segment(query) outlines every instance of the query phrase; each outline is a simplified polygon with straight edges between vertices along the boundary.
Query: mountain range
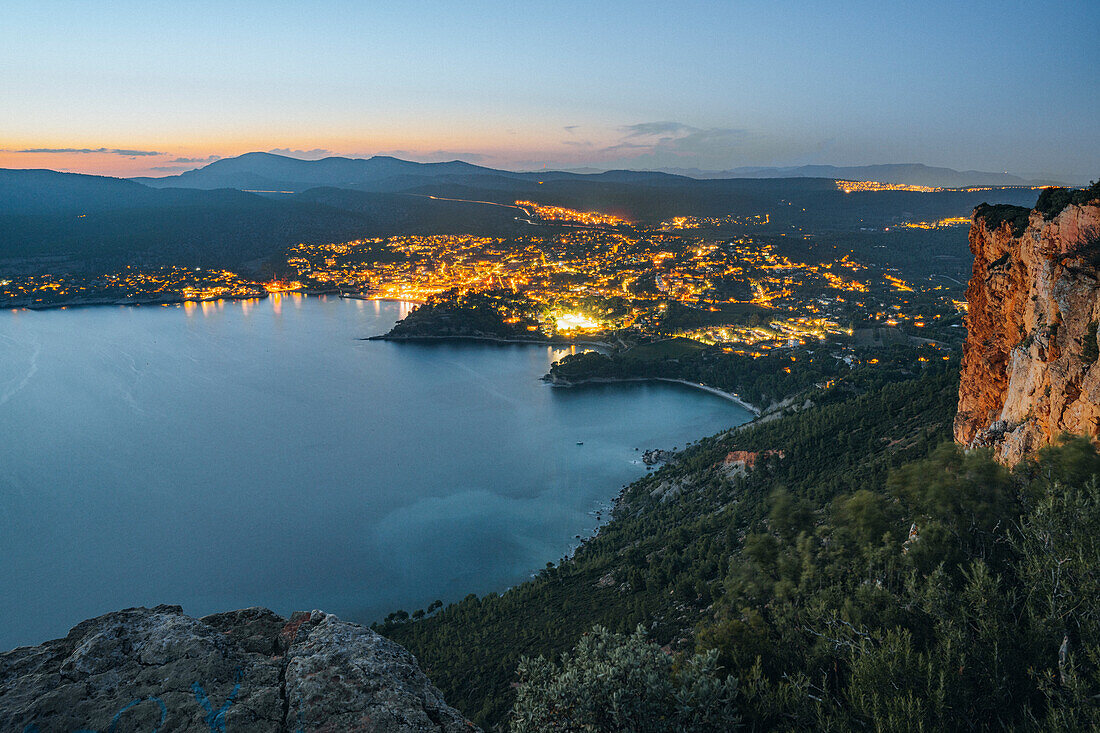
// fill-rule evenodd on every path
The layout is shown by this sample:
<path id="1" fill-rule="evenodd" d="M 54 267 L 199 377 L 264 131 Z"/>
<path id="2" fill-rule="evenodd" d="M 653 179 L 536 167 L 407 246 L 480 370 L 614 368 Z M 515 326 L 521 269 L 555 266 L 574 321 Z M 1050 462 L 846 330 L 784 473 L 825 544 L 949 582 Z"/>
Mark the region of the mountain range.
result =
<path id="1" fill-rule="evenodd" d="M 250 153 L 170 177 L 125 179 L 42 170 L 0 169 L 0 265 L 6 272 L 39 271 L 43 261 L 68 270 L 135 265 L 183 264 L 192 266 L 241 268 L 277 256 L 289 246 L 401 234 L 473 234 L 507 237 L 534 231 L 511 204 L 521 199 L 586 211 L 599 210 L 650 226 L 677 216 L 713 217 L 766 215 L 767 224 L 754 232 L 778 234 L 802 231 L 880 229 L 905 220 L 929 221 L 967 214 L 982 201 L 1031 205 L 1036 194 L 1026 186 L 982 191 L 947 190 L 928 193 L 901 191 L 843 193 L 831 177 L 696 178 L 664 172 L 615 170 L 597 173 L 504 171 L 461 162 L 419 163 L 381 156 L 366 159 L 332 158 L 310 161 L 267 153 Z"/>
<path id="2" fill-rule="evenodd" d="M 346 187 L 382 191 L 402 190 L 421 181 L 495 179 L 510 181 L 585 180 L 613 182 L 651 182 L 666 176 L 696 179 L 738 179 L 813 178 L 879 182 L 948 188 L 980 186 L 1016 186 L 1065 185 L 1056 181 L 1027 179 L 1006 173 L 957 170 L 920 164 L 893 164 L 847 167 L 816 165 L 792 167 L 744 167 L 727 170 L 669 169 L 650 171 L 613 170 L 598 172 L 588 169 L 581 171 L 538 171 L 518 172 L 489 168 L 460 161 L 419 163 L 386 156 L 363 158 L 330 157 L 318 160 L 304 160 L 270 153 L 255 152 L 216 161 L 202 167 L 173 176 L 136 178 L 132 180 L 157 188 L 233 188 L 263 191 L 299 191 L 318 186 Z"/>
<path id="3" fill-rule="evenodd" d="M 948 188 L 959 188 L 979 186 L 1054 186 L 1083 185 L 1083 181 L 1070 183 L 1049 179 L 1028 179 L 1005 172 L 1001 173 L 971 170 L 961 171 L 944 167 L 934 167 L 916 163 L 855 166 L 809 165 L 789 167 L 741 167 L 725 170 L 709 170 L 677 168 L 660 169 L 665 172 L 697 178 L 786 178 L 803 177 L 824 178 L 857 181 L 873 181 L 889 183 Z"/>

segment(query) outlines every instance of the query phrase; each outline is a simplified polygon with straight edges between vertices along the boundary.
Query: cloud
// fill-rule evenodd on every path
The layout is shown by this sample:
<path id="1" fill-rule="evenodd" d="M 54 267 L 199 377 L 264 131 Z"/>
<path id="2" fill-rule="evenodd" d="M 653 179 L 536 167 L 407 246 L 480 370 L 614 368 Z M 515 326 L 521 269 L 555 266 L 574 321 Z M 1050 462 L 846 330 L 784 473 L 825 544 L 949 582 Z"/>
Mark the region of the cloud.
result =
<path id="1" fill-rule="evenodd" d="M 316 159 L 328 157 L 335 155 L 332 151 L 325 149 L 299 150 L 286 148 L 277 148 L 268 151 L 269 153 L 291 157 L 306 159 Z"/>
<path id="2" fill-rule="evenodd" d="M 660 121 L 623 126 L 618 129 L 622 136 L 617 142 L 602 149 L 600 153 L 605 156 L 620 156 L 620 161 L 658 166 L 675 164 L 682 165 L 690 164 L 703 167 L 730 165 L 744 154 L 749 135 L 746 130 L 735 128 L 699 128 L 675 121 Z"/>
<path id="3" fill-rule="evenodd" d="M 192 164 L 210 163 L 221 159 L 221 156 L 217 155 L 210 155 L 204 158 L 198 158 L 178 157 L 170 161 L 171 163 Z M 156 170 L 166 169 L 168 168 L 153 168 Z"/>
<path id="4" fill-rule="evenodd" d="M 427 163 L 432 162 L 449 162 L 457 160 L 468 162 L 478 162 L 488 160 L 493 156 L 477 153 L 442 150 L 428 151 L 391 150 L 387 151 L 378 151 L 377 155 L 397 157 L 401 159 Z"/>
<path id="5" fill-rule="evenodd" d="M 151 151 L 107 148 L 101 148 L 93 149 L 85 148 L 81 149 L 71 148 L 33 148 L 14 151 L 20 153 L 39 153 L 82 154 L 110 154 L 131 157 L 167 155 L 166 153 Z"/>
<path id="6" fill-rule="evenodd" d="M 167 165 L 163 166 L 151 166 L 147 170 L 165 172 L 180 172 L 194 169 L 194 165 Z"/>
<path id="7" fill-rule="evenodd" d="M 578 129 L 579 125 L 567 125 L 562 128 L 567 132 L 571 134 L 572 134 L 574 130 Z"/>
<path id="8" fill-rule="evenodd" d="M 661 122 L 640 123 L 632 125 L 623 126 L 618 129 L 626 134 L 626 138 L 640 137 L 685 135 L 698 130 L 698 129 L 679 122 L 665 121 Z"/>

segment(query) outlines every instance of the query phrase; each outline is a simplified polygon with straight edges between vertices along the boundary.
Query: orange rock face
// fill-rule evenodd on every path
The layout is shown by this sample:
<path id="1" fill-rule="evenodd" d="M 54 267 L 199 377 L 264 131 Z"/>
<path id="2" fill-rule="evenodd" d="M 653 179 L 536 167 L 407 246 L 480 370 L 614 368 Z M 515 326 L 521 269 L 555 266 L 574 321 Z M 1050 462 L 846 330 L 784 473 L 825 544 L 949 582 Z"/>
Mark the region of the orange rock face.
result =
<path id="1" fill-rule="evenodd" d="M 1049 220 L 1036 209 L 1027 214 L 1027 228 L 1017 237 L 1008 221 L 992 226 L 978 209 L 968 237 L 975 259 L 968 291 L 968 335 L 963 357 L 958 412 L 954 425 L 955 441 L 969 447 L 992 446 L 998 459 L 1011 465 L 1066 432 L 1096 437 L 1100 431 L 1100 362 L 1097 358 L 1097 324 L 1100 314 L 1100 204 L 1094 200 L 1082 205 L 1070 205 Z"/>
<path id="2" fill-rule="evenodd" d="M 729 452 L 724 459 L 723 464 L 728 467 L 733 466 L 738 466 L 746 469 L 750 469 L 754 468 L 758 459 L 765 459 L 776 455 L 781 459 L 785 457 L 784 451 L 775 449 L 770 449 L 761 452 L 745 451 L 737 450 Z"/>

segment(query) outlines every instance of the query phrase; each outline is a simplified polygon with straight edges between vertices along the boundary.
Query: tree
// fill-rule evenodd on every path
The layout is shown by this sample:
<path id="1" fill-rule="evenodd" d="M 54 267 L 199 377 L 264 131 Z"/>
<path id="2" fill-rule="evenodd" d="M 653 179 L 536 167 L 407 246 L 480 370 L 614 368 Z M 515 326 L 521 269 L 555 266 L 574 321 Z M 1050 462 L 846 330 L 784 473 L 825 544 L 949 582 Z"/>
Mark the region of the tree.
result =
<path id="1" fill-rule="evenodd" d="M 646 639 L 644 628 L 639 626 L 631 636 L 617 635 L 599 626 L 584 634 L 571 653 L 563 654 L 560 666 L 541 657 L 522 659 L 518 668 L 519 684 L 510 726 L 514 733 L 561 731 L 652 733 L 679 731 L 729 731 L 740 724 L 736 706 L 737 685 L 734 677 L 719 677 L 716 651 L 694 656 L 677 669 L 677 659 Z"/>

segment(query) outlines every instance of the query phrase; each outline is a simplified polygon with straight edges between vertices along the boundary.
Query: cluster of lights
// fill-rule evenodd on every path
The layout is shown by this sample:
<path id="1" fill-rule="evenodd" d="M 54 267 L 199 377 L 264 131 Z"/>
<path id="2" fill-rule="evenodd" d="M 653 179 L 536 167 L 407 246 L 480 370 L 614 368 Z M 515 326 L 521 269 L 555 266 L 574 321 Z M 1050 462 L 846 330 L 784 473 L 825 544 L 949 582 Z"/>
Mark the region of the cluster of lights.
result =
<path id="1" fill-rule="evenodd" d="M 181 301 L 199 301 L 223 299 L 250 299 L 266 296 L 265 288 L 228 270 L 179 267 L 143 268 L 128 266 L 121 271 L 99 275 L 55 275 L 49 274 L 6 279 L 0 283 L 0 300 L 7 300 L 7 306 L 36 307 L 86 302 L 130 302 L 135 300 L 153 298 L 164 302 Z"/>
<path id="2" fill-rule="evenodd" d="M 600 326 L 599 322 L 581 313 L 565 313 L 555 316 L 554 321 L 555 327 L 558 332 L 566 333 L 598 330 Z"/>
<path id="3" fill-rule="evenodd" d="M 837 188 L 845 193 L 862 192 L 901 191 L 930 193 L 943 191 L 943 188 L 905 184 L 888 183 L 871 181 L 857 181 L 835 180 Z"/>
<path id="4" fill-rule="evenodd" d="M 660 226 L 662 230 L 683 229 L 696 229 L 706 227 L 719 227 L 735 225 L 744 226 L 762 226 L 770 223 L 770 216 L 767 214 L 739 216 L 732 213 L 721 217 L 701 217 L 683 216 L 675 217 L 668 221 L 662 222 Z"/>
<path id="5" fill-rule="evenodd" d="M 904 280 L 888 274 L 884 274 L 884 279 L 892 285 L 895 290 L 903 292 L 913 292 L 914 288 Z"/>
<path id="6" fill-rule="evenodd" d="M 890 326 L 906 321 L 919 328 L 942 316 L 907 316 L 881 299 L 888 292 L 915 292 L 919 289 L 892 274 L 881 273 L 889 290 L 870 276 L 853 279 L 853 274 L 868 267 L 848 258 L 814 264 L 795 261 L 772 246 L 746 236 L 709 239 L 701 233 L 679 234 L 669 228 L 689 230 L 732 223 L 768 223 L 767 215 L 712 218 L 677 217 L 657 228 L 608 228 L 628 223 L 617 216 L 517 201 L 533 217 L 577 225 L 548 235 L 506 238 L 465 235 L 407 235 L 323 244 L 299 244 L 287 253 L 288 277 L 263 283 L 250 282 L 229 271 L 180 268 L 145 271 L 129 268 L 123 273 L 93 278 L 47 276 L 0 281 L 0 296 L 26 300 L 29 292 L 40 301 L 72 301 L 74 293 L 115 287 L 122 298 L 166 294 L 165 301 L 255 298 L 299 291 L 420 302 L 479 293 L 509 322 L 547 333 L 577 334 L 634 327 L 666 333 L 668 302 L 710 314 L 731 308 L 754 316 L 749 322 L 699 328 L 693 325 L 676 332 L 736 353 L 760 356 L 766 351 L 817 342 L 852 331 L 839 326 L 855 313 L 886 309 L 874 317 Z M 860 190 L 923 190 L 923 188 L 855 181 Z M 954 218 L 905 225 L 914 228 L 953 226 L 970 220 Z M 765 312 L 772 315 L 764 325 L 758 320 Z M 960 301 L 942 303 L 953 310 Z"/>
<path id="7" fill-rule="evenodd" d="M 513 203 L 518 207 L 524 209 L 527 213 L 545 221 L 565 222 L 588 225 L 618 226 L 630 224 L 626 219 L 613 215 L 594 211 L 583 212 L 563 207 L 542 205 L 532 201 L 522 200 L 517 200 Z"/>
<path id="8" fill-rule="evenodd" d="M 969 225 L 972 220 L 968 217 L 948 217 L 935 221 L 906 222 L 895 225 L 896 228 L 911 229 L 934 229 L 945 228 L 964 225 Z M 890 227 L 885 230 L 889 231 Z"/>

